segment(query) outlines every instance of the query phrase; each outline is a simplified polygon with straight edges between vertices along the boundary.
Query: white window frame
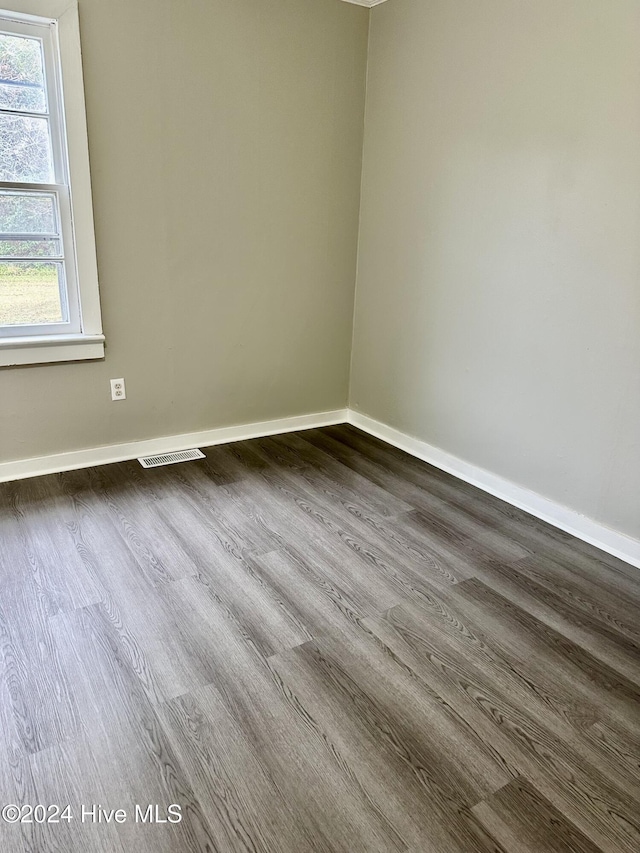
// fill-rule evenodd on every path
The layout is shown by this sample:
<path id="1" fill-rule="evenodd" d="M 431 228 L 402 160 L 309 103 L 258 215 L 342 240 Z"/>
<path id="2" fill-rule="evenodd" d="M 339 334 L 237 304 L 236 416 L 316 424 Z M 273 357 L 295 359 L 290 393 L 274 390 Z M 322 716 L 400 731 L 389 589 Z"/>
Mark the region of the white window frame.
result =
<path id="1" fill-rule="evenodd" d="M 104 341 L 100 308 L 83 80 L 78 8 L 77 0 L 0 0 L 0 17 L 0 30 L 26 35 L 30 29 L 33 34 L 50 40 L 45 51 L 45 61 L 55 176 L 56 184 L 0 184 L 2 188 L 35 190 L 54 193 L 58 196 L 65 255 L 66 287 L 68 302 L 68 323 L 34 327 L 14 327 L 9 334 L 6 326 L 0 336 L 0 367 L 55 362 L 99 359 L 104 357 Z"/>

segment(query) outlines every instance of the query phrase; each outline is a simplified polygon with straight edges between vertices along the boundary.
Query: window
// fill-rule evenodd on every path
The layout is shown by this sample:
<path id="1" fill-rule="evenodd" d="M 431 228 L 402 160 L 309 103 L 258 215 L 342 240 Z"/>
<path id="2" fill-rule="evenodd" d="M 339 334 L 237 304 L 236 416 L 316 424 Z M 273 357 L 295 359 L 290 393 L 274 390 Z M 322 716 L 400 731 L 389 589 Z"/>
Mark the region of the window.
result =
<path id="1" fill-rule="evenodd" d="M 37 17 L 27 14 L 28 3 L 15 1 L 16 11 L 0 11 L 0 366 L 103 357 L 104 349 L 99 306 L 80 49 L 77 4 L 71 3 L 57 19 Z M 61 7 L 57 0 L 38 0 L 39 9 Z"/>

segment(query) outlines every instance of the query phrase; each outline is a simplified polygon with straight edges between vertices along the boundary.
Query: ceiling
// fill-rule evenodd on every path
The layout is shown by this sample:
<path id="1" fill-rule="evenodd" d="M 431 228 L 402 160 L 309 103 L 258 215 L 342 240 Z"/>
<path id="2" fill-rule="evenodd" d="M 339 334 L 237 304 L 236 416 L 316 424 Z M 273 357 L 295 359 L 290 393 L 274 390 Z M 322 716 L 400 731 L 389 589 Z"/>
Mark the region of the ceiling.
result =
<path id="1" fill-rule="evenodd" d="M 375 6 L 387 1 L 385 0 L 345 0 L 343 1 L 370 8 Z"/>

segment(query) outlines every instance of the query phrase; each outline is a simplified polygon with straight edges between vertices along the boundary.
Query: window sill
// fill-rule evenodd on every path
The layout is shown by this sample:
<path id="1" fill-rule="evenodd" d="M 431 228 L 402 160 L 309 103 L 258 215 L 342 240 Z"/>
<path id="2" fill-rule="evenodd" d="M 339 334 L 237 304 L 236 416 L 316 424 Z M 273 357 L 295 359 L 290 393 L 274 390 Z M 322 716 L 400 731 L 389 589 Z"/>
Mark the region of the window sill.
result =
<path id="1" fill-rule="evenodd" d="M 0 338 L 0 367 L 4 367 L 72 361 L 79 361 L 100 359 L 104 357 L 104 343 L 105 339 L 103 335 L 79 335 L 70 335 L 12 338 Z"/>

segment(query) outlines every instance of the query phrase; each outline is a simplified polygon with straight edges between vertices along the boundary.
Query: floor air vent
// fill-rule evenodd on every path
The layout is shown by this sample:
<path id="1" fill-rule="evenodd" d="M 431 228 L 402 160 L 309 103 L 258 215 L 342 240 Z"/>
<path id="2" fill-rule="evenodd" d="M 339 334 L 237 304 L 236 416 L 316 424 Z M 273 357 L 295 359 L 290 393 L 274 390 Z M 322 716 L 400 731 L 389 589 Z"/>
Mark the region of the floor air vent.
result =
<path id="1" fill-rule="evenodd" d="M 152 468 L 174 464 L 205 458 L 205 455 L 198 449 L 189 450 L 146 457 L 137 459 L 144 468 Z"/>

